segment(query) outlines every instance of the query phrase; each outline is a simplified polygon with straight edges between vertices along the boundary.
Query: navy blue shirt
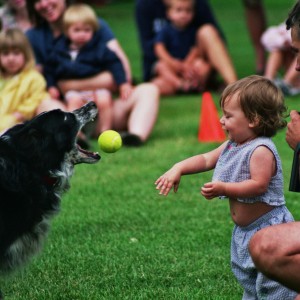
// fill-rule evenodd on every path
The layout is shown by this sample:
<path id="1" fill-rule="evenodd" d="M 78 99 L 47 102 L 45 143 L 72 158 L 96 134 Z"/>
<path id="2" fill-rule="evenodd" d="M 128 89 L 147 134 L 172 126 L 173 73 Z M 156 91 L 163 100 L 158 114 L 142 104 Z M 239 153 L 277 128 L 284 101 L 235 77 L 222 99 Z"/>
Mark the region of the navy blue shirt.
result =
<path id="1" fill-rule="evenodd" d="M 56 86 L 56 81 L 63 79 L 77 79 L 90 77 L 104 71 L 108 71 L 111 72 L 118 86 L 119 85 L 126 82 L 126 78 L 125 71 L 121 62 L 115 53 L 108 48 L 105 41 L 102 36 L 101 30 L 94 33 L 93 38 L 79 50 L 77 57 L 73 60 L 70 54 L 70 42 L 64 35 L 59 39 L 49 55 L 44 67 L 44 74 L 46 78 L 48 86 Z"/>
<path id="2" fill-rule="evenodd" d="M 145 81 L 148 81 L 151 77 L 151 72 L 153 64 L 157 59 L 154 53 L 154 43 L 156 35 L 164 26 L 167 22 L 166 10 L 166 6 L 163 2 L 163 0 L 136 0 L 135 14 L 143 58 L 143 76 Z M 216 20 L 209 4 L 206 0 L 195 0 L 196 5 L 193 23 L 197 28 L 207 23 L 213 24 L 218 30 L 223 38 L 224 36 Z"/>
<path id="3" fill-rule="evenodd" d="M 155 43 L 163 43 L 166 49 L 172 57 L 182 60 L 186 58 L 191 49 L 191 48 L 195 46 L 197 28 L 193 25 L 189 26 L 182 30 L 177 29 L 171 24 L 167 24 L 157 35 Z"/>
<path id="4" fill-rule="evenodd" d="M 45 22 L 43 25 L 29 29 L 26 34 L 30 42 L 34 52 L 36 63 L 43 66 L 47 61 L 49 56 L 53 50 L 55 45 L 59 42 L 63 35 L 61 35 L 55 38 L 50 27 L 48 23 Z M 102 34 L 103 41 L 107 42 L 115 38 L 113 33 L 106 22 L 102 19 L 99 19 L 100 26 L 100 30 Z"/>

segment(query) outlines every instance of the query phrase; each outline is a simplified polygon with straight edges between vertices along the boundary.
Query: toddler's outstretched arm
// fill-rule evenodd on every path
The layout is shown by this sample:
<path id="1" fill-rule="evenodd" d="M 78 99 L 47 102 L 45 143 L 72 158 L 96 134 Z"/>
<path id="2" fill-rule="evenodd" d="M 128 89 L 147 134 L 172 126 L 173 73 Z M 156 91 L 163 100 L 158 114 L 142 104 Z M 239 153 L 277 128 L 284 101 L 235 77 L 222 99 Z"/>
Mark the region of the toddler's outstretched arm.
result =
<path id="1" fill-rule="evenodd" d="M 180 162 L 175 164 L 172 168 L 162 175 L 155 181 L 156 189 L 160 191 L 159 194 L 167 196 L 171 189 L 174 188 L 174 192 L 177 192 L 180 182 L 181 176 L 184 175 L 193 174 L 201 172 L 210 170 L 214 168 L 219 157 L 226 144 L 226 142 L 217 148 L 207 153 L 193 156 Z"/>

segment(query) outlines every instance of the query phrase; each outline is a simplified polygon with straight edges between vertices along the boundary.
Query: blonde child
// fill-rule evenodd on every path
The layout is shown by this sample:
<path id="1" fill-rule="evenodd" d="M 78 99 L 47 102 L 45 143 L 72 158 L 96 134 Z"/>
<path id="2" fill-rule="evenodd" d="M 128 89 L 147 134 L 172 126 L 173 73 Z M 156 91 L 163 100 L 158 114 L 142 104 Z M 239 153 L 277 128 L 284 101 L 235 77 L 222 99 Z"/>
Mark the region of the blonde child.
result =
<path id="1" fill-rule="evenodd" d="M 168 195 L 172 187 L 177 192 L 182 175 L 198 173 L 214 169 L 214 173 L 212 181 L 204 184 L 200 193 L 207 199 L 212 199 L 216 197 L 229 199 L 230 212 L 235 225 L 232 236 L 231 253 L 231 265 L 234 273 L 244 290 L 243 299 L 294 299 L 298 294 L 269 279 L 256 269 L 248 252 L 248 244 L 253 234 L 262 228 L 276 224 L 292 222 L 293 218 L 285 205 L 285 201 L 283 193 L 283 179 L 281 162 L 276 147 L 270 138 L 287 125 L 284 119 L 285 108 L 283 96 L 281 92 L 272 81 L 257 75 L 253 75 L 240 80 L 230 85 L 223 91 L 220 102 L 223 114 L 220 121 L 223 129 L 227 131 L 229 140 L 214 150 L 207 153 L 194 156 L 175 164 L 172 168 L 156 180 L 156 187 L 162 195 Z"/>
<path id="2" fill-rule="evenodd" d="M 91 7 L 85 4 L 75 4 L 68 7 L 65 12 L 63 18 L 64 37 L 56 44 L 54 49 L 50 56 L 44 71 L 47 80 L 48 90 L 51 96 L 57 98 L 59 97 L 59 91 L 57 87 L 57 81 L 65 79 L 71 79 L 88 78 L 101 72 L 108 71 L 112 74 L 115 81 L 119 88 L 121 98 L 126 99 L 130 94 L 132 89 L 131 84 L 127 83 L 125 71 L 121 62 L 117 56 L 107 46 L 101 35 L 99 21 L 95 13 Z M 99 117 L 97 122 L 95 135 L 97 136 L 99 133 L 112 127 L 112 97 L 110 91 L 105 89 L 83 91 L 69 90 L 63 95 L 67 104 L 68 110 L 73 110 L 81 106 L 88 101 L 94 100 L 99 110 Z"/>
<path id="3" fill-rule="evenodd" d="M 46 84 L 45 80 L 41 74 L 35 70 L 35 62 L 31 46 L 27 38 L 21 30 L 17 28 L 5 29 L 0 34 L 0 133 L 16 124 L 30 119 L 34 116 L 38 107 L 43 100 L 47 101 L 50 97 L 46 90 Z"/>

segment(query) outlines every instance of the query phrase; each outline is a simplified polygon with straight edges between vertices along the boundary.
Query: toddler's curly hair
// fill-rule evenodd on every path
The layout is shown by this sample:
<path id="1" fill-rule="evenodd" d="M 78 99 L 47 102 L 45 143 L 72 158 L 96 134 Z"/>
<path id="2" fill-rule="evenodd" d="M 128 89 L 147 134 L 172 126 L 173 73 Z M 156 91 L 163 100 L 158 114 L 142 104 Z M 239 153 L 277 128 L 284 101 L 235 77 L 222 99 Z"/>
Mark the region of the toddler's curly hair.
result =
<path id="1" fill-rule="evenodd" d="M 220 103 L 221 108 L 223 108 L 225 103 L 230 100 L 233 95 L 238 95 L 238 99 L 242 110 L 249 121 L 257 124 L 253 129 L 257 136 L 262 136 L 271 137 L 275 135 L 277 131 L 286 127 L 287 122 L 286 122 L 285 117 L 287 117 L 287 109 L 284 103 L 284 97 L 280 89 L 270 80 L 264 77 L 256 75 L 251 75 L 235 82 L 227 86 L 224 90 L 221 96 Z"/>

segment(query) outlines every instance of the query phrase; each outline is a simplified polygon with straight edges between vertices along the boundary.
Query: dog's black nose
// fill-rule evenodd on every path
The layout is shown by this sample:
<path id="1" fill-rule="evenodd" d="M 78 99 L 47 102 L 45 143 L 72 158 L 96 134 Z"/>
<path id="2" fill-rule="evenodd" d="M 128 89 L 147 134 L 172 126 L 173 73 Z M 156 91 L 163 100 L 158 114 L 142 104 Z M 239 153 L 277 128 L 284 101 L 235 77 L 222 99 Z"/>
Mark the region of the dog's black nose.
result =
<path id="1" fill-rule="evenodd" d="M 93 118 L 96 116 L 98 110 L 96 105 L 95 102 L 91 102 L 93 101 L 89 102 L 83 106 L 73 111 L 73 112 L 77 117 L 82 116 L 79 118 L 86 119 L 86 118 L 88 119 L 84 121 L 85 123 L 89 122 Z"/>
<path id="2" fill-rule="evenodd" d="M 96 103 L 92 101 L 90 102 L 89 102 L 85 105 L 90 109 L 97 108 Z"/>

